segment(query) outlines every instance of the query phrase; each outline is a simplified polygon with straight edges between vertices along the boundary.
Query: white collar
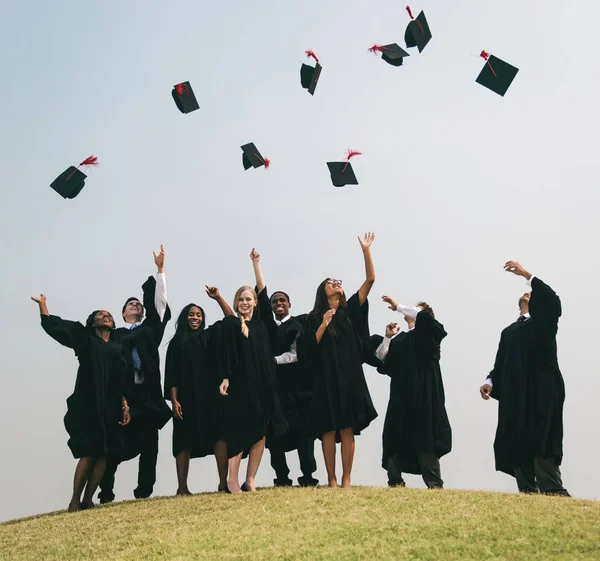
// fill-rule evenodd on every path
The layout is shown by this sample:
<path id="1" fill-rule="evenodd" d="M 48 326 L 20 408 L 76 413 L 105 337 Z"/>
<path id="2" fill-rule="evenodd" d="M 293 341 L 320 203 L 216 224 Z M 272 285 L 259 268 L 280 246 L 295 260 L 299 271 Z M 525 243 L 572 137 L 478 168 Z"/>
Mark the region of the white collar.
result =
<path id="1" fill-rule="evenodd" d="M 520 317 L 524 317 L 528 319 L 531 317 L 529 312 L 526 313 L 519 316 Z"/>
<path id="2" fill-rule="evenodd" d="M 142 321 L 132 324 L 128 324 L 126 323 L 124 327 L 127 329 L 131 330 L 132 329 L 135 327 L 139 327 L 142 323 Z"/>
<path id="3" fill-rule="evenodd" d="M 279 326 L 284 323 L 291 319 L 292 316 L 289 314 L 283 318 L 284 319 L 280 320 L 275 319 L 275 323 Z"/>

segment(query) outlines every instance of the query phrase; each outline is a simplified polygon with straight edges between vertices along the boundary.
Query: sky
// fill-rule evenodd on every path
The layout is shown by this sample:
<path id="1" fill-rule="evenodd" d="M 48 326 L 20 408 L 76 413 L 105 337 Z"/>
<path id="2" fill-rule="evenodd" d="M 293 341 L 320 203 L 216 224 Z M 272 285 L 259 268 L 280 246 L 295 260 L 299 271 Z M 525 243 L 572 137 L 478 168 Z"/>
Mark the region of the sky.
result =
<path id="1" fill-rule="evenodd" d="M 516 319 L 518 297 L 527 288 L 523 280 L 502 271 L 506 260 L 516 260 L 555 289 L 564 303 L 558 336 L 559 360 L 566 385 L 563 479 L 566 488 L 577 498 L 600 499 L 597 401 L 600 389 L 597 363 L 591 353 L 598 341 L 598 203 L 598 140 L 600 81 L 596 34 L 600 4 L 581 0 L 432 1 L 410 4 L 414 14 L 424 9 L 434 37 L 421 55 L 414 48 L 402 68 L 392 67 L 366 50 L 373 44 L 402 43 L 408 16 L 403 2 L 343 0 L 228 0 L 223 2 L 118 0 L 0 2 L 0 40 L 4 85 L 0 90 L 1 261 L 5 267 L 1 293 L 0 351 L 3 358 L 1 429 L 0 521 L 67 507 L 74 466 L 62 420 L 78 366 L 72 351 L 57 344 L 42 331 L 32 294 L 46 293 L 50 313 L 82 322 L 93 309 L 105 308 L 117 316 L 126 297 L 141 294 L 141 283 L 155 271 L 152 252 L 164 243 L 169 300 L 175 315 L 192 300 L 204 306 L 211 324 L 221 313 L 202 291 L 205 284 L 217 285 L 229 302 L 238 286 L 253 283 L 250 248 L 258 248 L 268 287 L 287 290 L 296 314 L 311 310 L 318 282 L 329 276 L 342 279 L 348 295 L 358 289 L 365 275 L 357 235 L 372 230 L 377 236 L 372 248 L 377 278 L 370 299 L 370 331 L 381 334 L 387 322 L 400 319 L 379 299 L 384 293 L 410 304 L 422 299 L 430 303 L 449 334 L 442 344 L 442 369 L 455 447 L 440 463 L 446 488 L 516 492 L 515 480 L 494 470 L 493 443 L 497 417 L 497 402 L 484 402 L 477 391 L 492 367 L 501 329 Z M 382 428 L 389 388 L 389 380 L 365 366 L 365 373 L 379 417 L 357 440 L 353 484 L 385 486 L 387 478 L 380 466 Z M 474 83 L 483 65 L 482 48 L 521 69 L 504 98 Z M 75 200 L 64 200 L 48 186 L 60 173 L 93 153 L 101 165 L 89 170 L 85 188 Z M 176 480 L 170 424 L 161 431 L 156 495 L 174 495 Z M 360 185 L 333 188 L 325 162 L 341 160 L 349 147 L 363 153 L 352 161 Z M 189 485 L 193 492 L 215 491 L 218 483 L 213 458 L 192 460 Z M 314 98 L 300 87 L 299 72 L 306 48 L 314 50 L 324 68 Z M 170 94 L 174 84 L 190 80 L 201 109 L 185 116 L 177 111 Z M 117 499 L 132 499 L 138 461 L 123 464 L 117 474 Z M 240 146 L 254 141 L 271 168 L 243 171 Z M 265 453 L 257 484 L 270 485 L 274 476 Z M 317 442 L 318 479 L 326 480 L 323 460 Z M 407 476 L 408 487 L 424 487 L 419 476 Z M 299 477 L 297 459 L 289 455 L 293 478 Z"/>

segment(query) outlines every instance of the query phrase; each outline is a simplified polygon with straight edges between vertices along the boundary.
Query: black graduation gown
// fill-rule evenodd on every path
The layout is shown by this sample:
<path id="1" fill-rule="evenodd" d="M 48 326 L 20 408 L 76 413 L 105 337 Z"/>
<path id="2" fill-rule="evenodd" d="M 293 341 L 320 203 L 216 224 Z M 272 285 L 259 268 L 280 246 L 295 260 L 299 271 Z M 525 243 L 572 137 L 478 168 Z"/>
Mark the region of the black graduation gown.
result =
<path id="1" fill-rule="evenodd" d="M 214 454 L 215 443 L 224 437 L 223 430 L 223 403 L 224 397 L 220 395 L 219 386 L 222 380 L 218 375 L 214 347 L 214 339 L 221 321 L 201 331 L 195 336 L 188 336 L 184 342 L 174 339 L 169 343 L 166 359 L 164 394 L 165 399 L 171 400 L 171 388 L 177 387 L 177 398 L 182 408 L 182 420 L 173 419 L 173 455 L 176 456 L 185 449 L 191 449 L 191 458 L 202 457 Z"/>
<path id="2" fill-rule="evenodd" d="M 291 345 L 296 341 L 297 362 L 277 365 L 275 367 L 277 392 L 284 416 L 288 425 L 288 431 L 278 436 L 268 435 L 266 444 L 268 448 L 282 449 L 287 452 L 298 449 L 299 443 L 311 437 L 309 411 L 312 398 L 312 382 L 302 360 L 302 335 L 304 331 L 304 321 L 306 316 L 292 317 L 279 325 L 275 322 L 272 312 L 271 302 L 266 288 L 258 294 L 260 315 L 269 331 L 274 358 L 290 351 Z"/>
<path id="3" fill-rule="evenodd" d="M 447 334 L 442 324 L 425 312 L 421 311 L 417 315 L 414 329 L 408 332 L 403 332 L 394 337 L 390 343 L 389 351 L 383 364 L 377 360 L 379 373 L 390 375 L 391 380 L 389 401 L 383 431 L 383 447 L 382 466 L 387 470 L 389 457 L 396 456 L 396 464 L 401 472 L 416 474 L 421 474 L 418 458 L 418 453 L 431 453 L 440 458 L 451 451 L 452 443 L 452 433 L 445 406 L 445 395 L 439 362 L 440 358 L 440 344 Z M 372 339 L 373 352 L 384 338 L 375 335 Z"/>
<path id="4" fill-rule="evenodd" d="M 72 394 L 67 400 L 67 412 L 64 418 L 65 427 L 69 435 L 68 445 L 74 458 L 91 457 L 100 457 L 110 454 L 120 456 L 123 448 L 123 430 L 119 423 L 122 419 L 122 397 L 128 394 L 125 385 L 126 363 L 120 346 L 111 340 L 107 342 L 98 337 L 80 323 L 64 320 L 59 317 L 41 315 L 41 324 L 46 333 L 61 344 L 74 350 L 79 362 L 75 387 Z"/>
<path id="5" fill-rule="evenodd" d="M 230 385 L 224 401 L 225 421 L 224 425 L 228 456 L 232 458 L 245 451 L 268 434 L 277 436 L 285 432 L 287 428 L 277 394 L 275 374 L 275 365 L 266 327 L 256 313 L 254 318 L 246 323 L 250 332 L 247 338 L 242 335 L 240 321 L 237 317 L 229 316 L 224 319 L 217 339 L 218 372 L 220 380 L 228 378 Z"/>
<path id="6" fill-rule="evenodd" d="M 357 292 L 347 301 L 349 325 L 342 325 L 336 312 L 320 343 L 316 342 L 316 333 L 322 321 L 322 316 L 312 313 L 308 315 L 305 328 L 304 347 L 306 358 L 306 366 L 310 371 L 313 378 L 313 397 L 310 409 L 311 430 L 314 437 L 320 437 L 326 432 L 352 428 L 356 436 L 378 416 L 373 405 L 362 367 L 363 359 L 363 346 L 369 337 L 368 318 L 368 300 L 360 306 Z M 329 332 L 332 327 L 337 330 L 338 335 L 333 335 Z"/>
<path id="7" fill-rule="evenodd" d="M 560 300 L 554 291 L 536 276 L 532 281 L 532 290 L 529 305 L 530 319 L 522 323 L 515 322 L 503 330 L 493 370 L 489 373 L 493 384 L 491 396 L 498 400 L 498 423 L 494 445 L 496 469 L 514 476 L 514 468 L 524 465 L 534 457 L 554 458 L 559 466 L 562 460 L 563 418 L 563 407 L 565 396 L 564 381 L 558 365 L 556 339 L 561 308 Z"/>
<path id="8" fill-rule="evenodd" d="M 151 275 L 143 285 L 143 301 L 146 317 L 142 324 L 132 331 L 126 327 L 116 329 L 113 333 L 113 339 L 123 345 L 128 367 L 127 377 L 133 393 L 130 411 L 132 419 L 130 433 L 138 432 L 142 427 L 160 430 L 168 421 L 172 414 L 170 409 L 164 400 L 163 395 L 160 371 L 160 359 L 158 349 L 161 343 L 166 325 L 172 316 L 168 305 L 162 321 L 155 307 L 154 300 L 156 281 Z M 144 377 L 144 383 L 136 385 L 134 381 L 135 376 L 132 351 L 135 347 L 141 360 L 141 367 Z"/>

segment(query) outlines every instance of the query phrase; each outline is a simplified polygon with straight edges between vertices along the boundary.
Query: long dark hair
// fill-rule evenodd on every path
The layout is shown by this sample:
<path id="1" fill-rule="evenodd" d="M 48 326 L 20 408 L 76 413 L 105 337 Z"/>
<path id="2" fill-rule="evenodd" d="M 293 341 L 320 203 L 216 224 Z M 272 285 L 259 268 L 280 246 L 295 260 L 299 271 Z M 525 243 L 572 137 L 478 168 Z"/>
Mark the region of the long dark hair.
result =
<path id="1" fill-rule="evenodd" d="M 201 332 L 205 329 L 206 323 L 206 315 L 202 307 L 194 303 L 190 303 L 182 309 L 176 321 L 175 329 L 175 333 L 170 342 L 182 344 L 186 343 L 189 339 L 197 338 Z M 195 331 L 193 331 L 189 328 L 188 317 L 189 312 L 192 307 L 196 307 L 200 309 L 202 316 L 202 320 L 199 329 Z"/>
<path id="2" fill-rule="evenodd" d="M 351 321 L 348 312 L 347 300 L 344 292 L 342 292 L 336 312 L 332 320 L 327 328 L 327 332 L 334 336 L 339 335 L 339 328 L 351 326 Z M 325 278 L 319 285 L 316 292 L 315 302 L 312 310 L 309 316 L 318 318 L 318 321 L 322 321 L 323 316 L 330 308 L 327 295 L 325 291 L 325 287 L 329 278 Z"/>

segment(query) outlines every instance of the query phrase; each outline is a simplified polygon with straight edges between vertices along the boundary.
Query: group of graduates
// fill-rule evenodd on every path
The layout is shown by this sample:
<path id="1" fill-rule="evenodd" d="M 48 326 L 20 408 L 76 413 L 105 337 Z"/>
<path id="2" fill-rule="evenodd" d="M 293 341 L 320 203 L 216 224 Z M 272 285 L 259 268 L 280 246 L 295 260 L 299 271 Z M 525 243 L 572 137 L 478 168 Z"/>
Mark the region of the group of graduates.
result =
<path id="1" fill-rule="evenodd" d="M 43 329 L 58 342 L 74 350 L 79 362 L 74 392 L 67 400 L 66 427 L 73 456 L 78 459 L 69 511 L 91 508 L 98 486 L 100 503 L 112 502 L 115 474 L 119 463 L 140 456 L 136 498 L 150 497 L 155 482 L 159 430 L 173 417 L 173 453 L 176 463 L 179 496 L 191 494 L 187 484 L 190 459 L 215 455 L 221 493 L 255 492 L 255 479 L 265 447 L 269 448 L 276 486 L 292 486 L 285 453 L 297 449 L 302 475 L 298 480 L 300 486 L 317 486 L 314 440 L 321 439 L 329 487 L 337 487 L 336 443 L 341 443 L 342 487 L 350 487 L 356 437 L 377 417 L 362 367 L 366 362 L 391 378 L 390 397 L 384 426 L 382 467 L 387 470 L 389 486 L 404 486 L 403 473 L 421 474 L 428 488 L 443 488 L 439 459 L 451 451 L 452 439 L 440 367 L 440 345 L 447 333 L 426 301 L 408 307 L 385 295 L 382 300 L 406 320 L 406 332 L 395 321 L 386 326 L 385 335 L 370 335 L 368 296 L 376 279 L 370 248 L 375 236 L 369 232 L 359 240 L 365 263 L 365 280 L 356 293 L 347 298 L 341 280 L 328 277 L 319 284 L 312 312 L 292 317 L 290 295 L 278 289 L 269 296 L 256 250 L 250 252 L 257 286 L 242 285 L 235 293 L 232 310 L 215 287 L 206 286 L 206 294 L 218 303 L 225 317 L 209 326 L 202 306 L 190 302 L 179 314 L 174 335 L 168 345 L 164 381 L 161 385 L 159 349 L 171 313 L 167 303 L 163 248 L 154 256 L 158 271 L 143 284 L 143 298 L 129 297 L 121 310 L 125 326 L 116 328 L 113 316 L 105 310 L 92 311 L 84 325 L 49 315 L 45 295 L 31 298 L 39 304 Z M 556 331 L 561 311 L 559 298 L 552 289 L 515 262 L 509 260 L 504 269 L 527 279 L 533 289 L 519 299 L 520 318 L 503 331 L 493 371 L 480 389 L 482 398 L 499 400 L 498 423 L 495 444 L 496 468 L 515 477 L 520 491 L 568 495 L 561 482 L 563 382 L 556 356 Z M 248 457 L 245 479 L 240 486 L 239 469 L 243 458 Z"/>

